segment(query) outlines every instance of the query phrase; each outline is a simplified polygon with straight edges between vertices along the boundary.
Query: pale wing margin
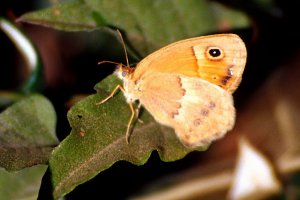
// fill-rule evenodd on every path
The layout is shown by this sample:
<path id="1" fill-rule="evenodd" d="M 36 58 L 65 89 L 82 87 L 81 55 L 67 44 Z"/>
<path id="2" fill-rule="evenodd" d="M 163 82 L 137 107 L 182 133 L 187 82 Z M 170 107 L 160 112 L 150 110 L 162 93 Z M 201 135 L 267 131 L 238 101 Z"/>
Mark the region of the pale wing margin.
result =
<path id="1" fill-rule="evenodd" d="M 154 77 L 148 77 L 144 81 L 144 87 L 140 97 L 139 96 L 140 101 L 159 123 L 169 126 L 175 129 L 177 135 L 184 145 L 189 146 L 201 146 L 209 144 L 212 141 L 222 137 L 228 131 L 232 129 L 235 119 L 235 112 L 232 95 L 221 88 L 213 84 L 199 78 L 189 77 L 172 73 L 156 73 Z"/>

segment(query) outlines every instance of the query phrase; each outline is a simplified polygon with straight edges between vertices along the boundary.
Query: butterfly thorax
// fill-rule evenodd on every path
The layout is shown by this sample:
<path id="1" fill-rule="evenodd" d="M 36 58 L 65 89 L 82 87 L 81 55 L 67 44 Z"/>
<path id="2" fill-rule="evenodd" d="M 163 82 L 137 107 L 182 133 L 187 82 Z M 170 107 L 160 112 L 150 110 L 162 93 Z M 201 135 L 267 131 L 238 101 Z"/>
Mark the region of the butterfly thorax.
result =
<path id="1" fill-rule="evenodd" d="M 125 91 L 124 94 L 127 101 L 128 102 L 133 102 L 140 98 L 139 97 L 141 93 L 141 82 L 136 80 L 134 80 L 133 76 L 134 72 L 134 68 L 132 68 L 128 66 L 120 65 L 115 72 L 120 79 L 123 80 L 123 87 Z"/>

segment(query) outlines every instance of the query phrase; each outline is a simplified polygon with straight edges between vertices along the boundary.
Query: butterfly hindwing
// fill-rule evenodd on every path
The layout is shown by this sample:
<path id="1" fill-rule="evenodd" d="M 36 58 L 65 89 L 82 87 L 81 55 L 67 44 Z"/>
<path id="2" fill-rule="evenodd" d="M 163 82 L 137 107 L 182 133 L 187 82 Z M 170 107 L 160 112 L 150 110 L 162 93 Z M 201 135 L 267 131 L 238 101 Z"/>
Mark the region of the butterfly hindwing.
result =
<path id="1" fill-rule="evenodd" d="M 235 118 L 235 109 L 234 111 L 232 96 L 227 92 L 221 88 L 207 81 L 198 78 L 185 76 L 180 74 L 168 73 L 156 73 L 154 77 L 149 76 L 144 80 L 143 89 L 148 92 L 143 92 L 139 99 L 144 106 L 153 116 L 159 123 L 169 126 L 174 128 L 177 135 L 182 142 L 187 146 L 199 146 L 208 144 L 212 141 L 221 137 L 229 130 L 232 128 Z"/>
<path id="2" fill-rule="evenodd" d="M 232 129 L 235 121 L 235 109 L 233 105 L 233 100 L 232 95 L 221 88 L 207 81 L 197 78 L 192 78 L 184 76 L 179 76 L 181 80 L 182 86 L 185 90 L 185 94 L 180 101 L 181 106 L 177 113 L 179 114 L 174 117 L 174 124 L 173 126 L 177 135 L 186 146 L 200 146 L 208 144 L 217 139 L 223 137 L 225 133 Z"/>

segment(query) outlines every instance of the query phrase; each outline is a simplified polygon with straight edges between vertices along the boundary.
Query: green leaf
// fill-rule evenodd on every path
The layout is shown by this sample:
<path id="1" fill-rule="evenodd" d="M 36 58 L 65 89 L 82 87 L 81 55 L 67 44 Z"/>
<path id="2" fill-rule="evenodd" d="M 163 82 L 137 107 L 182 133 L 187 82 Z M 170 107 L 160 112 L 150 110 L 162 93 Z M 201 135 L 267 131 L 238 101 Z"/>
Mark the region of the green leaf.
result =
<path id="1" fill-rule="evenodd" d="M 44 9 L 39 11 L 28 13 L 22 16 L 17 20 L 24 21 L 45 26 L 52 27 L 58 29 L 72 31 L 85 30 L 89 30 L 97 28 L 97 25 L 93 17 L 93 12 L 90 7 L 89 8 L 83 0 L 71 0 L 73 1 L 68 1 L 64 3 L 54 5 L 52 8 Z"/>
<path id="2" fill-rule="evenodd" d="M 44 97 L 40 95 L 33 95 L 28 97 L 27 97 L 11 106 L 0 114 L 0 166 L 8 170 L 17 170 L 26 167 L 47 162 L 49 155 L 52 151 L 53 147 L 59 143 L 55 135 L 56 117 L 54 109 L 51 103 Z"/>
<path id="3" fill-rule="evenodd" d="M 121 92 L 103 104 L 97 106 L 96 103 L 107 96 L 109 93 L 103 90 L 108 86 L 114 85 L 116 86 L 119 82 L 116 77 L 113 75 L 106 79 L 97 86 L 98 94 L 92 95 L 76 104 L 68 113 L 68 117 L 72 130 L 71 134 L 55 149 L 50 159 L 50 166 L 53 180 L 54 196 L 56 198 L 63 196 L 72 190 L 78 185 L 90 179 L 95 176 L 100 172 L 108 168 L 118 161 L 123 160 L 130 162 L 136 165 L 143 165 L 148 159 L 152 151 L 156 150 L 162 160 L 167 162 L 177 160 L 182 158 L 188 153 L 196 149 L 188 149 L 182 145 L 175 135 L 173 129 L 160 125 L 143 109 L 140 118 L 142 122 L 137 120 L 130 138 L 130 144 L 127 144 L 125 138 L 126 127 L 131 114 L 130 109 Z M 196 150 L 203 150 L 207 147 L 203 147 Z"/>
<path id="4" fill-rule="evenodd" d="M 59 4 L 47 9 L 25 14 L 19 20 L 43 25 L 67 31 L 78 30 L 92 30 L 103 27 L 117 27 L 125 31 L 134 48 L 141 54 L 146 55 L 163 46 L 172 42 L 182 39 L 205 34 L 222 31 L 234 28 L 239 28 L 249 26 L 249 20 L 243 13 L 234 11 L 214 2 L 209 1 L 189 0 L 142 0 L 115 1 L 107 0 L 74 0 Z"/>
<path id="5" fill-rule="evenodd" d="M 41 183 L 42 178 L 48 166 L 44 165 L 37 165 L 29 168 L 26 168 L 17 172 L 8 172 L 5 170 L 0 168 L 0 199 L 11 200 L 35 200 L 37 199 Z"/>

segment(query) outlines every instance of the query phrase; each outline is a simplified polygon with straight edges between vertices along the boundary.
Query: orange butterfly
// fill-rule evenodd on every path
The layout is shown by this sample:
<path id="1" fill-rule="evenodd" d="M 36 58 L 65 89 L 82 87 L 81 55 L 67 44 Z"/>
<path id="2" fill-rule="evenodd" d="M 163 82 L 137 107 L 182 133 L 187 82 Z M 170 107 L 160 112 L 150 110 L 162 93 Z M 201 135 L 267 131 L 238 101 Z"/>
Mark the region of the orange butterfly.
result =
<path id="1" fill-rule="evenodd" d="M 197 37 L 179 41 L 166 46 L 156 51 L 145 58 L 134 68 L 129 67 L 125 44 L 123 43 L 127 61 L 127 65 L 119 64 L 116 73 L 123 81 L 123 86 L 119 85 L 115 88 L 109 96 L 96 104 L 101 104 L 111 98 L 118 89 L 122 90 L 131 108 L 132 114 L 127 127 L 126 138 L 128 142 L 129 137 L 130 127 L 136 113 L 133 107 L 133 102 L 137 100 L 151 113 L 155 120 L 164 125 L 174 128 L 178 137 L 185 146 L 194 147 L 210 144 L 212 141 L 224 136 L 226 132 L 232 129 L 235 121 L 235 111 L 232 94 L 236 89 L 240 83 L 246 62 L 246 49 L 242 40 L 236 34 L 218 34 L 209 36 Z M 118 32 L 122 40 L 121 32 Z"/>

